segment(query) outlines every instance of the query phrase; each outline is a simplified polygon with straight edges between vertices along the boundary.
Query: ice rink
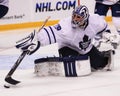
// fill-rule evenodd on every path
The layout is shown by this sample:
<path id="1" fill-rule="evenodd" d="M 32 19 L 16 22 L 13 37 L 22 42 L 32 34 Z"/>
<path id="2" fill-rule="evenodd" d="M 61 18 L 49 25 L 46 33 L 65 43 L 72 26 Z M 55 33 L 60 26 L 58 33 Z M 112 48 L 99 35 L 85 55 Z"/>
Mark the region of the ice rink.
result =
<path id="1" fill-rule="evenodd" d="M 6 83 L 5 82 L 4 79 L 7 74 L 21 53 L 20 51 L 13 47 L 16 41 L 22 38 L 34 30 L 35 29 L 32 28 L 28 29 L 24 29 L 8 31 L 0 32 L 0 96 L 120 96 L 120 54 L 120 48 L 117 49 L 114 58 L 114 70 L 112 71 L 104 71 L 92 72 L 92 74 L 88 76 L 82 77 L 51 77 L 53 76 L 45 77 L 37 77 L 34 73 L 34 59 L 38 58 L 47 54 L 48 56 L 58 55 L 56 45 L 48 46 L 44 48 L 40 48 L 37 53 L 34 54 L 30 56 L 26 56 L 25 58 L 20 65 L 13 75 L 13 78 L 21 81 L 21 83 L 15 86 L 10 86 L 12 87 L 7 89 L 2 86 Z M 112 31 L 114 31 L 115 30 L 113 26 L 111 24 Z M 36 27 L 35 30 L 38 30 Z"/>

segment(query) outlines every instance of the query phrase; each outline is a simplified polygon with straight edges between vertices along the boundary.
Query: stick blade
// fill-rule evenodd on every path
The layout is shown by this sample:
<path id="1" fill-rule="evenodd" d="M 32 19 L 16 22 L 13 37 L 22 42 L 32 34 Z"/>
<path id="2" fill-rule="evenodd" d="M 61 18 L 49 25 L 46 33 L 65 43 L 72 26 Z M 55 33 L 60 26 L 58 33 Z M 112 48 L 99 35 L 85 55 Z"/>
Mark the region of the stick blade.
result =
<path id="1" fill-rule="evenodd" d="M 7 77 L 6 76 L 5 81 L 13 85 L 15 85 L 21 82 L 14 79 L 11 77 Z"/>

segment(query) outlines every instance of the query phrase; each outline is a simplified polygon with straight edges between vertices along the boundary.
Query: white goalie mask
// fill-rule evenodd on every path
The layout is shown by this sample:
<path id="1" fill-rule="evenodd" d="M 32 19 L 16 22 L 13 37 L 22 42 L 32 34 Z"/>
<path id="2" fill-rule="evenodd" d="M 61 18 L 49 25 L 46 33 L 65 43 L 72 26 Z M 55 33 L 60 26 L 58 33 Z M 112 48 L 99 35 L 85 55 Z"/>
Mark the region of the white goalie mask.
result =
<path id="1" fill-rule="evenodd" d="M 79 27 L 83 28 L 86 24 L 88 20 L 89 16 L 89 12 L 87 7 L 83 5 L 79 5 L 81 6 L 78 6 L 73 10 L 72 15 L 72 20 L 71 21 L 73 29 L 74 28 Z"/>

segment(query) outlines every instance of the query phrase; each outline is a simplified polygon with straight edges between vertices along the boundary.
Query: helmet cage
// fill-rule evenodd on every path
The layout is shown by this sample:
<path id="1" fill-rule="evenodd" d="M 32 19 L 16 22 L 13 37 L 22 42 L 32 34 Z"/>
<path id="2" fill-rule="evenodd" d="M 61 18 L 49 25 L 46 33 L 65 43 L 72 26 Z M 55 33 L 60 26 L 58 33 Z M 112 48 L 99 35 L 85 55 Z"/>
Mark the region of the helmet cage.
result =
<path id="1" fill-rule="evenodd" d="M 85 22 L 87 22 L 89 16 L 89 12 L 87 7 L 85 6 L 80 5 L 80 6 L 77 7 L 73 10 L 72 15 L 72 23 L 73 27 L 78 27 L 79 25 L 79 27 L 84 25 Z"/>

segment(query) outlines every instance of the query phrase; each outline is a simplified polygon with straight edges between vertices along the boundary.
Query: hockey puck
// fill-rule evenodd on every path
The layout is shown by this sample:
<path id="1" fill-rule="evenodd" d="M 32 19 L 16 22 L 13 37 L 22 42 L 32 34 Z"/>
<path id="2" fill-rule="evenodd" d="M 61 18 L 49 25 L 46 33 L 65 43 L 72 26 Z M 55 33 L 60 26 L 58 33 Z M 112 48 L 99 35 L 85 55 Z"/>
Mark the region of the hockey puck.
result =
<path id="1" fill-rule="evenodd" d="M 5 84 L 4 85 L 5 88 L 10 88 L 10 86 Z"/>

